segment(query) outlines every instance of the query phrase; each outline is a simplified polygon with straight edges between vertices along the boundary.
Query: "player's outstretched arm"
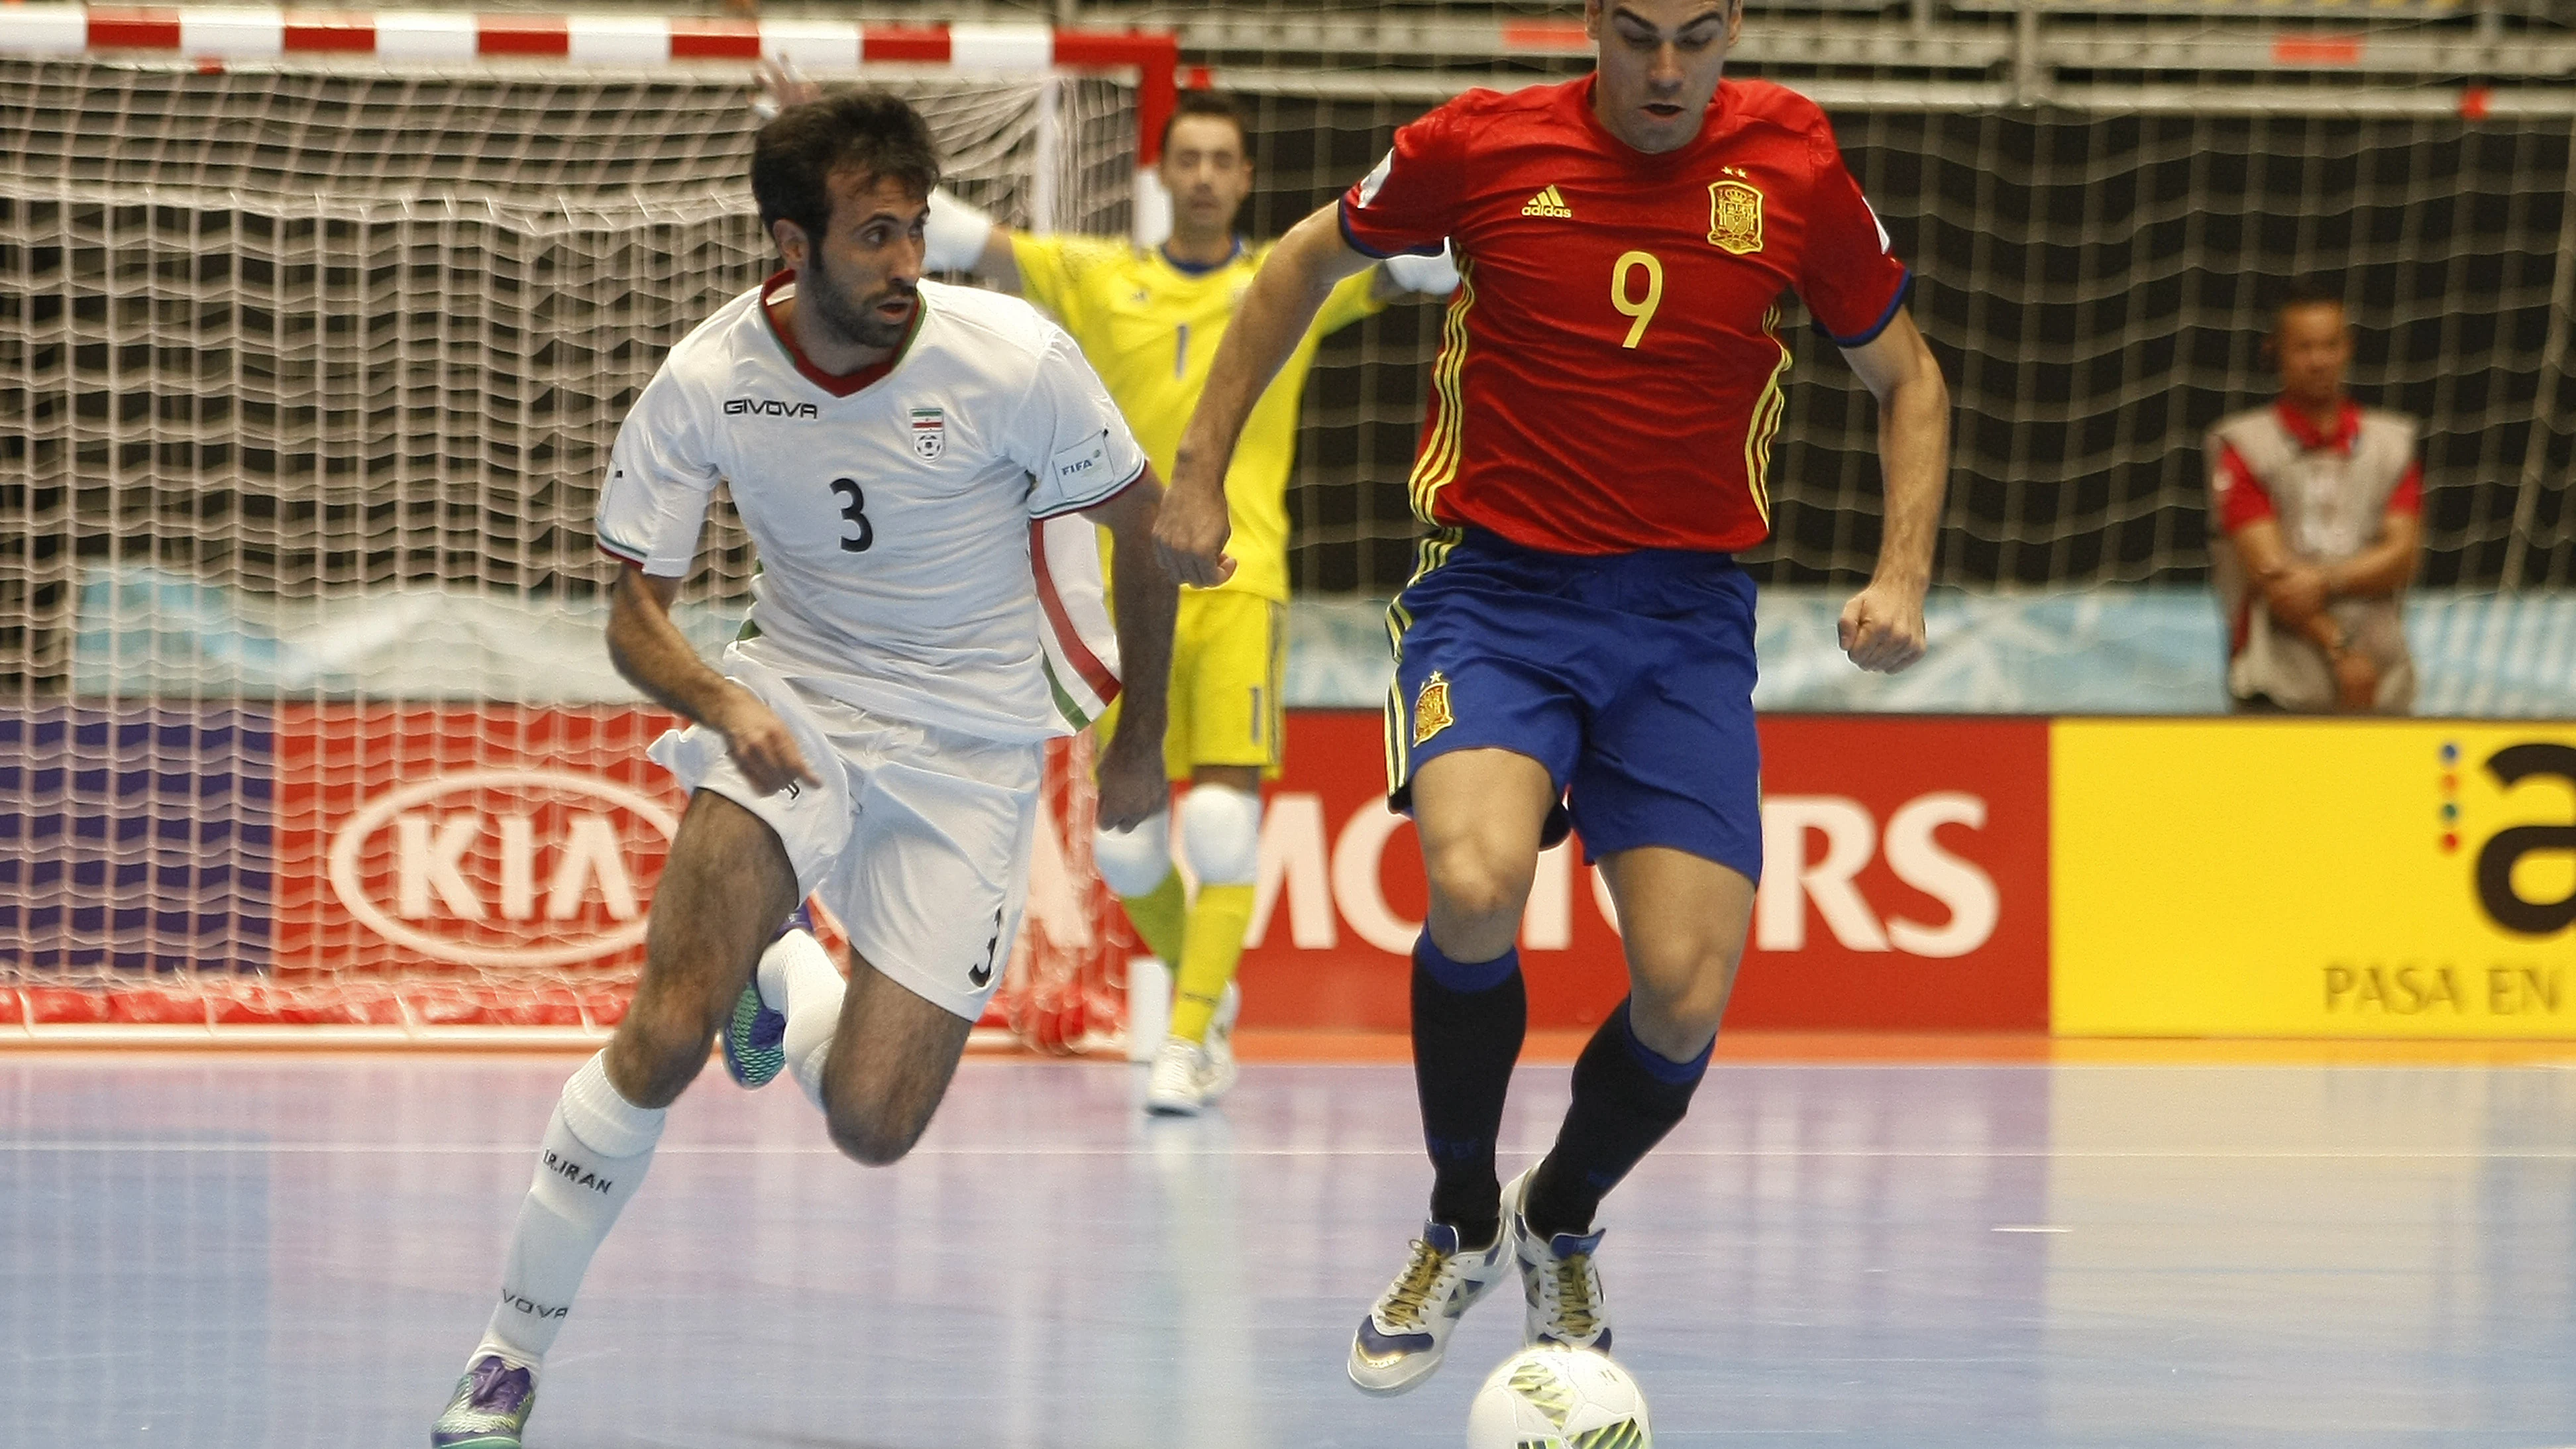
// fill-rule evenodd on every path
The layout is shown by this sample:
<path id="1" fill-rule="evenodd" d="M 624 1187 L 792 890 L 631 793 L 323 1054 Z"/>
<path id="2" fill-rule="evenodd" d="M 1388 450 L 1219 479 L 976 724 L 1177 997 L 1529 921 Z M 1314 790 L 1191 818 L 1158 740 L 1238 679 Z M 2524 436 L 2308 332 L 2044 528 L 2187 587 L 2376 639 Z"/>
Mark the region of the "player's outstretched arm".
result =
<path id="1" fill-rule="evenodd" d="M 1098 768 L 1098 824 L 1108 830 L 1128 830 L 1167 807 L 1170 794 L 1163 753 L 1177 587 L 1156 556 L 1154 530 L 1163 490 L 1149 465 L 1137 480 L 1111 498 L 1083 512 L 1085 517 L 1111 531 L 1113 542 L 1113 609 L 1123 678 L 1119 725 Z"/>
<path id="2" fill-rule="evenodd" d="M 607 641 L 612 661 L 621 675 L 655 702 L 725 734 L 731 755 L 752 782 L 765 791 L 777 791 L 797 779 L 819 784 L 785 727 L 756 696 L 705 665 L 668 613 L 680 580 L 648 575 L 631 566 L 622 569 L 612 589 Z"/>
<path id="3" fill-rule="evenodd" d="M 1223 552 L 1229 529 L 1223 484 L 1234 447 L 1253 407 L 1301 340 L 1336 284 L 1376 260 L 1343 241 L 1337 203 L 1322 207 L 1292 228 L 1264 261 L 1217 350 L 1205 388 L 1183 434 L 1154 540 L 1171 574 L 1182 583 L 1204 587 L 1222 583 L 1235 566 Z"/>
<path id="4" fill-rule="evenodd" d="M 1847 604 L 1840 618 L 1839 641 L 1855 664 L 1866 670 L 1894 673 L 1911 666 L 1926 652 L 1924 608 L 1949 464 L 1949 395 L 1940 369 L 1909 313 L 1900 309 L 1876 338 L 1843 353 L 1877 400 L 1885 509 L 1884 527 L 1878 560 L 1869 584 Z"/>
<path id="5" fill-rule="evenodd" d="M 1012 229 L 943 187 L 932 190 L 924 230 L 925 268 L 935 271 L 963 271 L 981 277 L 1000 290 L 1016 294 L 1022 290 L 1022 280 L 1015 253 Z"/>

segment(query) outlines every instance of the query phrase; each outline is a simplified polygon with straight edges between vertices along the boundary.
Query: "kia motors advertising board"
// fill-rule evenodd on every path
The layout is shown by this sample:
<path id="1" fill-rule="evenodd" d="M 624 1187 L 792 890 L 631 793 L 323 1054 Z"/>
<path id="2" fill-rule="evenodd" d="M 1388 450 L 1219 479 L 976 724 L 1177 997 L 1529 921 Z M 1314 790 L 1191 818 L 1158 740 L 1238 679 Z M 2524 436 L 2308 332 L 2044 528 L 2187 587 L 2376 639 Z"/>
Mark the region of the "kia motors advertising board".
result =
<path id="1" fill-rule="evenodd" d="M 632 709 L 572 710 L 460 706 L 307 709 L 282 713 L 279 735 L 277 970 L 284 977 L 300 972 L 446 971 L 471 980 L 571 983 L 629 983 L 641 962 L 646 910 L 684 802 L 668 774 L 645 757 L 644 746 L 672 722 L 664 712 Z"/>
<path id="2" fill-rule="evenodd" d="M 2056 727 L 2054 1027 L 2069 1035 L 2564 1036 L 2576 1031 L 2576 727 L 2546 724 L 2235 720 L 2199 722 L 2064 722 Z"/>
<path id="3" fill-rule="evenodd" d="M 1763 719 L 1766 865 L 1743 969 L 1726 1019 L 1731 1029 L 2040 1030 L 2048 1023 L 2048 726 L 2045 721 L 1774 717 Z M 1257 902 L 1242 972 L 1248 1026 L 1401 1030 L 1408 1020 L 1408 957 L 1427 895 L 1412 824 L 1386 811 L 1379 715 L 1317 711 L 1291 715 L 1286 766 L 1264 812 Z M 1597 871 L 1581 865 L 1578 840 L 1543 856 L 1519 937 L 1535 1028 L 1596 1024 L 1626 990 L 1610 894 Z"/>
<path id="4" fill-rule="evenodd" d="M 284 711 L 278 730 L 276 976 L 293 1000 L 269 1017 L 355 1025 L 606 1027 L 622 1018 L 643 962 L 647 912 L 686 804 L 670 775 L 644 752 L 674 717 L 652 709 L 547 709 L 498 705 L 426 707 L 333 706 Z M 1109 965 L 1125 953 L 1095 928 L 1115 903 L 1068 872 L 1088 869 L 1088 852 L 1068 849 L 1062 780 L 1076 752 L 1050 750 L 1048 809 L 1035 853 L 1029 918 L 1047 942 L 1043 963 L 1067 979 L 1034 981 L 1021 950 L 987 1020 L 1052 1047 L 1082 1040 L 1101 1026 L 1096 996 L 1115 1008 Z M 827 919 L 822 932 L 829 948 L 845 939 Z"/>
<path id="5" fill-rule="evenodd" d="M 31 842 L 60 840 L 20 862 L 18 910 L 0 909 L 0 964 L 47 973 L 96 963 L 147 968 L 154 945 L 232 966 L 262 984 L 177 1003 L 171 1019 L 385 1026 L 606 1026 L 621 1017 L 641 960 L 647 910 L 685 802 L 643 750 L 672 720 L 649 709 L 337 705 L 285 708 L 247 734 L 231 714 L 81 723 L 37 714 L 16 725 L 29 766 L 0 776 L 0 814 Z M 2042 721 L 1766 718 L 1765 870 L 1729 1025 L 1756 1029 L 2039 1030 L 2048 1023 L 2048 727 Z M 1386 811 L 1376 714 L 1304 711 L 1292 720 L 1287 773 L 1270 795 L 1260 843 L 1258 900 L 1243 972 L 1249 1025 L 1399 1031 L 1407 1024 L 1408 953 L 1424 910 L 1423 878 L 1411 823 Z M 1578 840 L 1543 857 L 1520 934 L 1535 1028 L 1596 1024 L 1626 989 L 1614 909 L 1600 874 L 1581 863 Z M 146 833 L 179 854 L 155 866 L 165 924 L 143 902 L 108 909 L 118 842 Z M 1069 933 L 1063 905 L 1078 897 L 1042 870 L 1031 913 L 1050 940 Z M 64 989 L 91 1019 L 115 1015 L 98 993 Z M 120 751 L 148 754 L 161 770 L 103 768 Z"/>

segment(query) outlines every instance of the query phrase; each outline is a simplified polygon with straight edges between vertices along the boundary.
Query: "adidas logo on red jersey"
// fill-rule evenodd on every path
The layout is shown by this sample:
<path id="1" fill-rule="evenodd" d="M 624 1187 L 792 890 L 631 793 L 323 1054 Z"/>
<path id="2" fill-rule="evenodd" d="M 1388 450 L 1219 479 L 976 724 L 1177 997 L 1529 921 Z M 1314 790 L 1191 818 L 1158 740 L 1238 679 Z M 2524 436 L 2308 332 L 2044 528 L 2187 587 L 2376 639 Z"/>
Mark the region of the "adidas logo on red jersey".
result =
<path id="1" fill-rule="evenodd" d="M 1524 206 L 1521 214 L 1525 216 L 1538 216 L 1562 219 L 1571 219 L 1573 214 L 1560 195 L 1556 186 L 1550 185 L 1533 196 Z"/>

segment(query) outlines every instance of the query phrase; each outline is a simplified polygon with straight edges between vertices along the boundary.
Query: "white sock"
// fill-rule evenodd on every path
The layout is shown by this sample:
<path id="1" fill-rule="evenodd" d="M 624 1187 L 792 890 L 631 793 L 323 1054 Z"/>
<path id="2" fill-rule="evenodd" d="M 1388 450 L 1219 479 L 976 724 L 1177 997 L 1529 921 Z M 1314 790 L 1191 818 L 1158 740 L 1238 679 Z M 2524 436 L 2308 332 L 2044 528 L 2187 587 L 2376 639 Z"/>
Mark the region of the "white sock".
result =
<path id="1" fill-rule="evenodd" d="M 545 1135 L 534 1180 L 523 1204 L 505 1261 L 500 1302 L 472 1359 L 492 1354 L 535 1370 L 555 1339 L 596 1248 L 642 1180 L 667 1112 L 627 1103 L 606 1077 L 603 1052 L 587 1061 L 567 1083 Z"/>
<path id="2" fill-rule="evenodd" d="M 821 1109 L 823 1069 L 837 1028 L 846 984 L 818 942 L 804 931 L 791 931 L 766 950 L 758 966 L 758 988 L 764 1000 L 782 1009 L 787 1019 L 781 1044 L 787 1068 L 816 1107 Z"/>

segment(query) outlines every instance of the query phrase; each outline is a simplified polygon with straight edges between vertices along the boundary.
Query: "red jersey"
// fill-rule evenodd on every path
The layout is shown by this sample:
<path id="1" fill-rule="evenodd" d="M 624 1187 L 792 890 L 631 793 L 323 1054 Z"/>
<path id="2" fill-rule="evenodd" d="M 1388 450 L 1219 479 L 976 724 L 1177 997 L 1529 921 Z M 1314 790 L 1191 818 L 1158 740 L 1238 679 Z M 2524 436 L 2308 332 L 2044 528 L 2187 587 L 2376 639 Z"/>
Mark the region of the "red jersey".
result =
<path id="1" fill-rule="evenodd" d="M 1763 81 L 1721 83 L 1699 137 L 1678 151 L 1648 156 L 1620 141 L 1595 117 L 1589 78 L 1505 94 L 1471 90 L 1398 131 L 1389 156 L 1341 199 L 1341 230 L 1354 248 L 1376 255 L 1434 251 L 1449 238 L 1463 279 L 1451 302 L 1410 491 L 1417 516 L 1439 526 L 1474 524 L 1530 548 L 1586 555 L 1650 548 L 1738 551 L 1769 533 L 1768 450 L 1781 420 L 1791 352 L 1778 334 L 1780 293 L 1794 290 L 1837 345 L 1854 348 L 1876 338 L 1900 306 L 1909 277 L 1843 161 L 1824 114 L 1807 98 Z"/>

